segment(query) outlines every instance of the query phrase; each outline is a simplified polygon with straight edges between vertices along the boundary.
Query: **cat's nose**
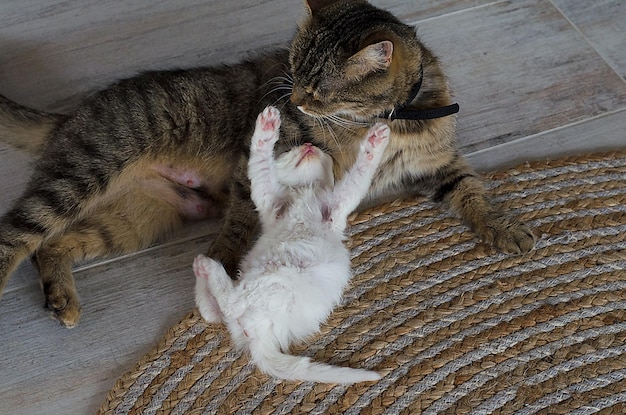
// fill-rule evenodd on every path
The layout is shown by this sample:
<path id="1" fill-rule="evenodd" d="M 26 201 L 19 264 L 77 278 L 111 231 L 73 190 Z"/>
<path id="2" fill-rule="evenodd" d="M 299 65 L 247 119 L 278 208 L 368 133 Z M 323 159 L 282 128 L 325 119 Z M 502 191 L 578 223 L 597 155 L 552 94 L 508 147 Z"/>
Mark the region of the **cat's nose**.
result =
<path id="1" fill-rule="evenodd" d="M 291 94 L 290 99 L 293 104 L 298 107 L 302 106 L 304 103 L 304 95 L 299 90 L 295 89 L 294 89 Z"/>
<path id="2" fill-rule="evenodd" d="M 298 97 L 297 97 L 292 94 L 290 99 L 293 104 L 297 107 L 299 107 L 303 104 L 302 100 L 298 99 Z"/>

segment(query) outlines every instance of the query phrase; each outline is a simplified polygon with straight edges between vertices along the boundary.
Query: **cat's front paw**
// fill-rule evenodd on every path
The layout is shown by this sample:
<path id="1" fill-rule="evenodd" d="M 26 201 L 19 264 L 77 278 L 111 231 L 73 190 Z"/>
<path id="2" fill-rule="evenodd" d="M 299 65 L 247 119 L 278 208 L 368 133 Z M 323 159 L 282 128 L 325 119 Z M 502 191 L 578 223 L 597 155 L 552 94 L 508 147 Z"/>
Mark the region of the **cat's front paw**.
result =
<path id="1" fill-rule="evenodd" d="M 497 249 L 502 252 L 514 254 L 521 254 L 532 250 L 535 244 L 535 238 L 530 228 L 525 224 L 505 214 L 500 213 L 489 216 L 483 228 L 480 237 L 486 242 L 491 244 Z"/>
<path id="2" fill-rule="evenodd" d="M 380 123 L 376 123 L 368 132 L 366 138 L 363 142 L 361 148 L 368 160 L 372 160 L 382 155 L 389 141 L 390 129 L 387 125 Z"/>
<path id="3" fill-rule="evenodd" d="M 279 110 L 269 105 L 257 118 L 255 130 L 252 141 L 253 147 L 263 147 L 267 144 L 273 145 L 279 139 L 279 131 L 281 123 L 280 114 Z"/>

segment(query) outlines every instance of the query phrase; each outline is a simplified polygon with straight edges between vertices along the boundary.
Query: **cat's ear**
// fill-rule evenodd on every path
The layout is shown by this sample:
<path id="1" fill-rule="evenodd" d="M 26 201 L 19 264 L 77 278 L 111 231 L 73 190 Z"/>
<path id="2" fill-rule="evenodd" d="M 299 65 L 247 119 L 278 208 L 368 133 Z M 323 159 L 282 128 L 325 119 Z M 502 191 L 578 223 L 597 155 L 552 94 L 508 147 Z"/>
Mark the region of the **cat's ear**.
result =
<path id="1" fill-rule="evenodd" d="M 339 0 L 305 0 L 305 6 L 306 6 L 308 10 L 310 15 L 313 15 L 320 10 L 332 4 L 337 2 Z"/>
<path id="2" fill-rule="evenodd" d="M 346 70 L 346 74 L 349 78 L 358 79 L 363 77 L 370 73 L 385 70 L 391 65 L 393 53 L 393 42 L 386 40 L 369 45 L 365 47 L 348 59 Z"/>

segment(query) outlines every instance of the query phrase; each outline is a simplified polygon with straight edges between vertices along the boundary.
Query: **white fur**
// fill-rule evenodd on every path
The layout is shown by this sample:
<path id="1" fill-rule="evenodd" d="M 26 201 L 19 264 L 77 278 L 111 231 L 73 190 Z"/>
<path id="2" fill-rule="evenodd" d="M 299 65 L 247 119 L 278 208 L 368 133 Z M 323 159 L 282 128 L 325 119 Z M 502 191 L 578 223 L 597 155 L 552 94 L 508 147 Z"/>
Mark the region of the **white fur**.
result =
<path id="1" fill-rule="evenodd" d="M 252 359 L 262 371 L 276 377 L 285 379 L 347 384 L 380 379 L 380 375 L 372 371 L 340 367 L 314 362 L 307 358 L 287 354 L 291 342 L 302 340 L 315 333 L 341 299 L 342 293 L 351 276 L 349 253 L 343 242 L 348 214 L 357 207 L 367 191 L 388 140 L 389 128 L 381 124 L 374 126 L 365 139 L 355 165 L 337 185 L 333 186 L 332 159 L 314 146 L 304 145 L 293 149 L 274 160 L 273 147 L 279 136 L 280 114 L 275 108 L 269 107 L 258 118 L 252 141 L 248 172 L 251 180 L 252 198 L 259 212 L 263 229 L 261 237 L 241 263 L 239 281 L 231 280 L 220 263 L 200 255 L 193 261 L 196 278 L 196 301 L 203 318 L 212 322 L 225 321 L 236 345 L 249 349 Z"/>

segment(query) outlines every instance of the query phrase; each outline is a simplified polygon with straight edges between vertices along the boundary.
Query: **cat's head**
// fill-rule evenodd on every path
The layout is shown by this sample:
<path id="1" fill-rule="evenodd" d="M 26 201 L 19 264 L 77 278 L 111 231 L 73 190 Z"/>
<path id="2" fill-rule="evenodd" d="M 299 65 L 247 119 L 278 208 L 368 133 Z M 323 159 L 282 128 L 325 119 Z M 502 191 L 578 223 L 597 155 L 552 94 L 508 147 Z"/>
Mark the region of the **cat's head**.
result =
<path id="1" fill-rule="evenodd" d="M 330 156 L 318 148 L 309 143 L 304 143 L 306 144 L 294 147 L 276 157 L 276 175 L 279 182 L 283 185 L 289 187 L 295 187 L 308 186 L 314 184 L 318 184 L 324 187 L 330 187 L 334 184 L 333 167 L 333 162 Z"/>
<path id="2" fill-rule="evenodd" d="M 403 103 L 409 98 L 413 85 L 420 79 L 421 49 L 413 28 L 402 23 L 394 16 L 361 0 L 305 0 L 309 10 L 308 18 L 301 24 L 291 46 L 290 63 L 294 82 L 291 100 L 303 113 L 315 116 L 339 115 L 359 119 L 368 119 L 389 110 Z"/>

